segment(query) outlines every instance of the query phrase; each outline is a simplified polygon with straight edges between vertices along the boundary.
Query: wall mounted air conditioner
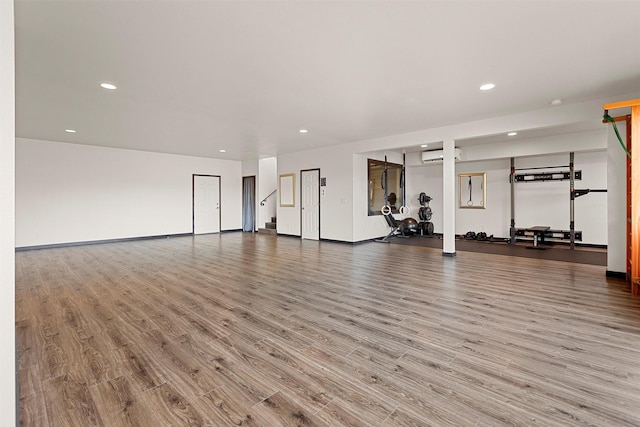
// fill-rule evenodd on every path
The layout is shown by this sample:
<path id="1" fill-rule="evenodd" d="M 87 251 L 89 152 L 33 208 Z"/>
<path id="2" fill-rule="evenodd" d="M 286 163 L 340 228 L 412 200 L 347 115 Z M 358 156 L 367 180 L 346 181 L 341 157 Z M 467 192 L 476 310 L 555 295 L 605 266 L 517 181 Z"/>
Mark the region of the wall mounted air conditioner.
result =
<path id="1" fill-rule="evenodd" d="M 444 157 L 444 150 L 432 150 L 430 151 L 426 151 L 422 152 L 422 162 L 425 163 L 433 162 L 442 161 Z M 461 160 L 461 150 L 455 147 L 454 154 L 455 160 Z"/>

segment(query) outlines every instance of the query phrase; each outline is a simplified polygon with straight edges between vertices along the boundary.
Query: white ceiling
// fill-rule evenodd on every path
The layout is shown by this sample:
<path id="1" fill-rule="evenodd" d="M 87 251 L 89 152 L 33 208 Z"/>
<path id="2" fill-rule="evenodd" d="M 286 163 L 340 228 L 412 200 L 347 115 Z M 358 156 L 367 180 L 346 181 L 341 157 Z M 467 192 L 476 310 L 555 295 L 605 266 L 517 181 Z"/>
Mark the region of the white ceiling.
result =
<path id="1" fill-rule="evenodd" d="M 562 98 L 565 104 L 636 92 L 640 86 L 640 1 L 374 1 L 255 1 L 15 1 L 16 44 L 16 132 L 19 137 L 240 160 L 265 157 L 327 145 L 332 145 L 543 108 L 553 99 Z M 101 81 L 117 84 L 116 92 L 99 88 Z M 496 89 L 481 93 L 479 85 L 494 81 Z M 67 128 L 77 129 L 75 135 L 63 132 Z"/>

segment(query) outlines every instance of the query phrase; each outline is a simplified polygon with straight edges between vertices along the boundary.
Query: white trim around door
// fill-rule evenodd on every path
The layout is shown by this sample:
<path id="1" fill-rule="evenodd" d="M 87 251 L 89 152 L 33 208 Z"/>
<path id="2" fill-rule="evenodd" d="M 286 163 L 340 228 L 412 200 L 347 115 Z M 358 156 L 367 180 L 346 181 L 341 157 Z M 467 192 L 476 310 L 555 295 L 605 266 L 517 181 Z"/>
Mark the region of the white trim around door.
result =
<path id="1" fill-rule="evenodd" d="M 220 196 L 220 176 L 192 174 L 192 230 L 193 234 L 201 234 L 216 233 L 220 232 L 221 215 Z"/>
<path id="2" fill-rule="evenodd" d="M 310 170 L 301 170 L 301 186 L 301 239 L 320 240 L 320 169 L 312 169 Z"/>

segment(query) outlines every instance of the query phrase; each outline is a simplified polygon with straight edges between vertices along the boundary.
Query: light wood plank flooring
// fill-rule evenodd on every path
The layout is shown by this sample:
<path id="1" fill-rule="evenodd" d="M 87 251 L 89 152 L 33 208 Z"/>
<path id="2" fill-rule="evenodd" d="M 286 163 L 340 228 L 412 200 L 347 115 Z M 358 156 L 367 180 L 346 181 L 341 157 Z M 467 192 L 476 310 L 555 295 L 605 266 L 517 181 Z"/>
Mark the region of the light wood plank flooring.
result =
<path id="1" fill-rule="evenodd" d="M 246 233 L 210 235 L 27 251 L 16 253 L 16 317 L 21 421 L 24 426 L 410 426 L 585 425 L 640 426 L 640 299 L 632 297 L 624 281 L 606 279 L 603 267 L 459 251 L 456 258 L 444 258 L 439 249 L 371 243 L 352 245 Z"/>

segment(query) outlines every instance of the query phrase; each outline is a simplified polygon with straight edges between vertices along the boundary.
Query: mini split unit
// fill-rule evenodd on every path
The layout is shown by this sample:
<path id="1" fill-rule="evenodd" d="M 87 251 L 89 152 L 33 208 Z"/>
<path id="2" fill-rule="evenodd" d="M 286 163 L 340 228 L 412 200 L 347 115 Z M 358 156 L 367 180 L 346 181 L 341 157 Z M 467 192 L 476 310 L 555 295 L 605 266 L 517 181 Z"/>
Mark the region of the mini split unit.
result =
<path id="1" fill-rule="evenodd" d="M 422 152 L 422 162 L 425 163 L 433 162 L 442 161 L 444 157 L 444 150 L 431 150 Z M 461 160 L 461 150 L 455 147 L 454 152 L 454 156 L 455 160 Z"/>

